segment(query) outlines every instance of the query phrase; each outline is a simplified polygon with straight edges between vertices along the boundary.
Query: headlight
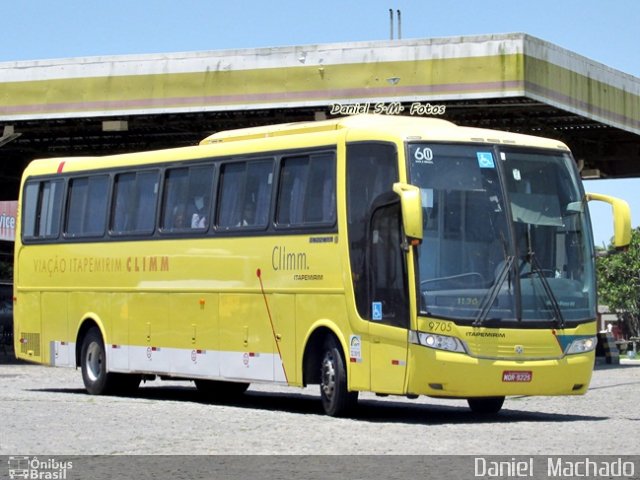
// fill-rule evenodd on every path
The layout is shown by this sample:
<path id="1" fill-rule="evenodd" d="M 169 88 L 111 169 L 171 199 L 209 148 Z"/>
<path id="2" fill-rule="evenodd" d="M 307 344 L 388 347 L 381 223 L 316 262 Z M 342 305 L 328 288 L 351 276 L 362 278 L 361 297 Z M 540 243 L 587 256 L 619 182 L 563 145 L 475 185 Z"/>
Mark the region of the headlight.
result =
<path id="1" fill-rule="evenodd" d="M 415 344 L 424 346 L 430 348 L 447 351 L 463 353 L 467 353 L 463 343 L 458 338 L 450 336 L 421 332 L 411 330 L 409 333 L 409 342 Z"/>
<path id="2" fill-rule="evenodd" d="M 586 353 L 595 349 L 597 344 L 597 337 L 588 337 L 584 338 L 579 338 L 574 340 L 570 343 L 566 349 L 565 354 L 569 355 L 570 354 Z"/>

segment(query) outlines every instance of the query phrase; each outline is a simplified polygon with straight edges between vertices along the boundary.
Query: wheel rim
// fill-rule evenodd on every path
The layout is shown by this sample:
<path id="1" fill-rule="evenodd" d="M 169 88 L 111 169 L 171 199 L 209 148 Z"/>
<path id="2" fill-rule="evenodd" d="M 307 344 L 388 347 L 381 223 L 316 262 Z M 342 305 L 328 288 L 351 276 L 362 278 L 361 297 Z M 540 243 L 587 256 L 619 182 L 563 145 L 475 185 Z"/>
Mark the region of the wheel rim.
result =
<path id="1" fill-rule="evenodd" d="M 322 382 L 321 387 L 324 394 L 326 398 L 331 399 L 335 391 L 336 385 L 336 373 L 334 360 L 333 356 L 331 352 L 326 352 L 322 364 L 321 380 Z"/>
<path id="2" fill-rule="evenodd" d="M 102 371 L 102 365 L 103 361 L 102 354 L 102 350 L 100 346 L 97 342 L 93 342 L 87 347 L 86 358 L 86 372 L 89 379 L 93 382 L 97 381 L 101 375 Z"/>

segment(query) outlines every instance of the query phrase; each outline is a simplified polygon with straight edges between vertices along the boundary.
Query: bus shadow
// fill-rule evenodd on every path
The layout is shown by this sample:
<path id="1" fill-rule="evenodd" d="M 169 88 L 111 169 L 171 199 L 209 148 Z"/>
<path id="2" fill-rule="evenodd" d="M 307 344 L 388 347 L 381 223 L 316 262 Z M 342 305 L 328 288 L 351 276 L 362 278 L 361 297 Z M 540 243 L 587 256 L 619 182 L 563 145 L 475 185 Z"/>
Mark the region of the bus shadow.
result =
<path id="1" fill-rule="evenodd" d="M 536 411 L 520 410 L 510 405 L 508 399 L 503 408 L 498 414 L 490 415 L 483 415 L 475 414 L 467 407 L 466 402 L 461 402 L 460 406 L 453 406 L 421 403 L 413 405 L 409 403 L 392 401 L 380 402 L 373 400 L 360 401 L 356 418 L 374 423 L 383 422 L 391 422 L 426 425 L 486 423 L 496 424 L 517 422 L 556 423 L 583 421 L 604 421 L 610 418 L 605 416 L 600 416 L 554 413 Z"/>
<path id="2" fill-rule="evenodd" d="M 471 412 L 464 401 L 460 406 L 454 406 L 389 400 L 361 399 L 356 410 L 349 417 L 353 419 L 373 423 L 397 423 L 425 425 L 480 423 L 547 422 L 562 423 L 566 422 L 587 421 L 595 422 L 609 420 L 609 416 L 585 415 L 522 410 L 508 400 L 498 415 L 477 415 Z M 120 395 L 115 398 L 125 398 L 164 401 L 190 402 L 214 406 L 225 406 L 237 408 L 310 415 L 324 416 L 319 396 L 305 393 L 286 393 L 255 391 L 250 390 L 233 400 L 213 401 L 207 399 L 192 386 L 147 386 L 130 395 Z M 38 392 L 61 393 L 77 395 L 88 395 L 84 389 L 57 389 L 33 389 L 29 391 Z"/>

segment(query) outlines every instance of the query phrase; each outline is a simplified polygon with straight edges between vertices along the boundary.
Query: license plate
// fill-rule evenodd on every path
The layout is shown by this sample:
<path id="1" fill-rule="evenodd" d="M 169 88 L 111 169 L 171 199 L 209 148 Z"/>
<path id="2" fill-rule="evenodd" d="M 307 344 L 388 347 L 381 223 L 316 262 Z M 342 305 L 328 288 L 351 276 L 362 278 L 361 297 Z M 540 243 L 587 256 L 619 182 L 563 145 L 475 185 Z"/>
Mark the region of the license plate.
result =
<path id="1" fill-rule="evenodd" d="M 530 382 L 532 379 L 532 371 L 503 371 L 502 380 L 504 382 Z"/>

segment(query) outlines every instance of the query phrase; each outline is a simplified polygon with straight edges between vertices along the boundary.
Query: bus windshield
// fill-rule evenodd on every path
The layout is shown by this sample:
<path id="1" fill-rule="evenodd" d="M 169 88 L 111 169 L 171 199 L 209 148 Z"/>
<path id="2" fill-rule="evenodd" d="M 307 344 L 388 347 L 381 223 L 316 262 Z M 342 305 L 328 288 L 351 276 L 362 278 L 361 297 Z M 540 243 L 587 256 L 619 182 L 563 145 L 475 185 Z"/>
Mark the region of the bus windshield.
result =
<path id="1" fill-rule="evenodd" d="M 571 155 L 561 151 L 475 145 L 410 143 L 408 147 L 410 182 L 421 189 L 424 225 L 423 241 L 418 250 L 418 264 L 421 314 L 485 326 L 548 326 L 552 322 L 563 328 L 566 322 L 576 323 L 594 320 L 595 314 L 593 249 L 588 213 L 581 185 Z"/>

